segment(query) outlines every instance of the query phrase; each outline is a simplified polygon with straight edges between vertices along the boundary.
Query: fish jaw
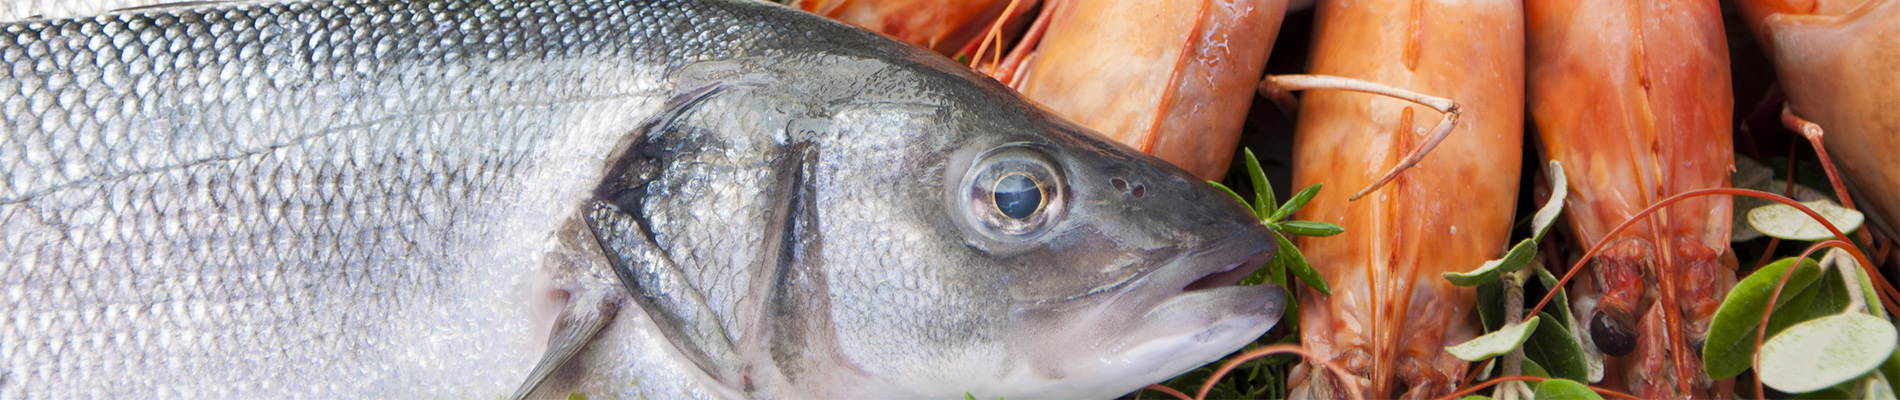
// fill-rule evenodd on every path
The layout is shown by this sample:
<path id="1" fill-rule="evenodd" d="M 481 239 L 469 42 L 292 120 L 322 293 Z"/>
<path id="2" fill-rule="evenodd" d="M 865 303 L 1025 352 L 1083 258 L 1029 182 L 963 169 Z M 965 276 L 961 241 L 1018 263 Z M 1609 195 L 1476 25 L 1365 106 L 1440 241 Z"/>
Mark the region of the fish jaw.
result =
<path id="1" fill-rule="evenodd" d="M 1017 397 L 1116 397 L 1213 361 L 1251 343 L 1278 323 L 1285 309 L 1287 290 L 1271 283 L 1248 286 L 1233 285 L 1272 256 L 1273 246 L 1254 231 L 1249 231 L 1229 239 L 1213 249 L 1175 259 L 1162 266 L 1101 289 L 1097 293 L 1073 299 L 1019 303 L 1011 313 L 1019 332 L 1032 332 L 1015 346 L 1028 355 L 1007 369 L 1015 372 L 996 381 Z"/>

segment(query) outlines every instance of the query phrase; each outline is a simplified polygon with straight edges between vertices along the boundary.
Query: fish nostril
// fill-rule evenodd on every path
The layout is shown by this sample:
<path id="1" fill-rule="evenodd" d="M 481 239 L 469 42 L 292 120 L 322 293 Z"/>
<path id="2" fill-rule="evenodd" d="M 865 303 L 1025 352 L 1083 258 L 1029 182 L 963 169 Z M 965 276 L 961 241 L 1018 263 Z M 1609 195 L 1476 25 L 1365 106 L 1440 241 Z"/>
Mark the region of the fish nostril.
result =
<path id="1" fill-rule="evenodd" d="M 1110 181 L 1111 185 L 1118 191 L 1127 191 L 1127 182 L 1120 178 L 1112 178 Z"/>
<path id="2" fill-rule="evenodd" d="M 1141 185 L 1137 184 L 1132 187 L 1131 193 L 1133 196 L 1138 198 L 1143 197 L 1145 193 L 1145 188 Z"/>

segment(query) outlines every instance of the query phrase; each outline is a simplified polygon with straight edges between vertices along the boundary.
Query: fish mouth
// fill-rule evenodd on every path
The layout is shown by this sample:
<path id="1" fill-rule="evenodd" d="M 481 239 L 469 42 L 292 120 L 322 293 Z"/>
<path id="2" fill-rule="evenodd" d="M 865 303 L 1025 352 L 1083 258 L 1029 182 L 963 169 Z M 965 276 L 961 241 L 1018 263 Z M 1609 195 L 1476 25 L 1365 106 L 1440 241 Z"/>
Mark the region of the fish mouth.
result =
<path id="1" fill-rule="evenodd" d="M 1134 281 L 1124 292 L 1124 296 L 1108 305 L 1107 313 L 1131 313 L 1138 316 L 1128 320 L 1118 334 L 1103 338 L 1104 361 L 1146 369 L 1136 375 L 1140 381 L 1159 381 L 1220 358 L 1252 342 L 1277 324 L 1284 311 L 1288 291 L 1272 283 L 1244 286 L 1235 285 L 1268 261 L 1275 253 L 1270 237 L 1249 231 L 1235 235 L 1206 250 L 1187 255 Z"/>
<path id="2" fill-rule="evenodd" d="M 1033 321 L 1027 349 L 1029 366 L 1007 379 L 1013 387 L 1054 396 L 1114 397 L 1174 376 L 1227 355 L 1256 340 L 1280 320 L 1288 291 L 1271 283 L 1238 287 L 1237 282 L 1272 258 L 1275 246 L 1270 232 L 1254 224 L 1200 250 L 1182 254 L 1118 282 L 1065 301 L 1041 302 L 1017 310 Z"/>

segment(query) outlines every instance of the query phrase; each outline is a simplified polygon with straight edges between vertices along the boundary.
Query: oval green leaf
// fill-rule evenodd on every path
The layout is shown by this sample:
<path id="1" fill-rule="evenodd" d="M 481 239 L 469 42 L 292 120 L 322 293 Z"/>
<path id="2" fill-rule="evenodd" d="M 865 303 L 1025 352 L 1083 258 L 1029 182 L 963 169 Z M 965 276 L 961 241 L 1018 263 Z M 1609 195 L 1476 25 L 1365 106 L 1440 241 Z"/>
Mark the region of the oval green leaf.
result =
<path id="1" fill-rule="evenodd" d="M 1495 331 L 1504 323 L 1504 281 L 1500 279 L 1480 284 L 1475 288 L 1478 312 L 1485 331 Z"/>
<path id="2" fill-rule="evenodd" d="M 1585 385 L 1576 381 L 1565 379 L 1550 379 L 1538 384 L 1533 392 L 1534 398 L 1540 400 L 1602 400 L 1602 397 Z"/>
<path id="3" fill-rule="evenodd" d="M 1740 281 L 1731 290 L 1712 319 L 1709 332 L 1702 350 L 1705 372 L 1715 380 L 1733 378 L 1753 365 L 1755 335 L 1761 323 L 1762 312 L 1780 277 L 1791 267 L 1795 266 L 1796 258 L 1786 258 L 1764 266 Z M 1777 311 L 1776 320 L 1784 318 L 1779 312 L 1804 293 L 1822 274 L 1817 263 L 1810 259 L 1803 259 L 1790 277 L 1775 305 Z"/>
<path id="4" fill-rule="evenodd" d="M 1534 317 L 1519 324 L 1508 326 L 1500 330 L 1483 335 L 1464 343 L 1444 348 L 1448 353 L 1466 361 L 1474 362 L 1508 353 L 1524 343 L 1539 324 L 1540 318 Z"/>
<path id="5" fill-rule="evenodd" d="M 1896 328 L 1886 320 L 1860 313 L 1849 313 L 1815 319 L 1789 328 L 1764 343 L 1758 369 L 1760 378 L 1765 385 L 1790 393 L 1802 393 L 1824 389 L 1853 379 L 1872 371 L 1894 352 L 1896 343 Z"/>
<path id="6" fill-rule="evenodd" d="M 1327 284 L 1306 260 L 1301 252 L 1283 235 L 1278 232 L 1271 232 L 1278 244 L 1280 253 L 1277 257 L 1282 257 L 1287 269 L 1310 287 L 1324 294 L 1330 295 L 1330 290 Z"/>
<path id="7" fill-rule="evenodd" d="M 1557 286 L 1558 278 L 1543 267 L 1538 267 L 1533 269 L 1538 281 L 1545 290 L 1556 286 L 1556 292 L 1550 304 L 1546 305 L 1545 311 L 1549 311 L 1554 316 L 1560 319 L 1556 322 L 1563 323 L 1566 329 L 1574 329 L 1571 316 L 1568 296 L 1564 288 Z M 1527 302 L 1533 302 L 1535 299 L 1527 298 Z M 1527 296 L 1531 293 L 1527 289 Z"/>
<path id="8" fill-rule="evenodd" d="M 1552 377 L 1580 381 L 1589 379 L 1589 366 L 1585 355 L 1573 337 L 1561 324 L 1555 323 L 1540 324 L 1523 346 L 1525 357 L 1546 368 Z M 1546 320 L 1554 320 L 1554 316 L 1540 311 L 1539 318 Z"/>
<path id="9" fill-rule="evenodd" d="M 1487 261 L 1478 268 L 1468 272 L 1448 272 L 1442 273 L 1443 277 L 1454 285 L 1468 287 L 1500 279 L 1502 274 L 1512 272 L 1530 263 L 1537 252 L 1536 238 L 1522 240 L 1509 251 L 1503 258 Z"/>
<path id="10" fill-rule="evenodd" d="M 1749 224 L 1759 231 L 1769 236 L 1785 240 L 1816 241 L 1831 239 L 1835 237 L 1826 227 L 1801 211 L 1791 206 L 1777 203 L 1749 210 L 1748 217 Z M 1826 200 L 1801 203 L 1819 214 L 1839 229 L 1843 234 L 1852 232 L 1859 228 L 1864 221 L 1864 215 L 1857 211 L 1846 209 Z"/>
<path id="11" fill-rule="evenodd" d="M 1884 377 L 1886 377 L 1890 386 L 1890 390 L 1900 393 L 1900 349 L 1896 349 L 1895 353 L 1883 362 L 1879 368 Z"/>
<path id="12" fill-rule="evenodd" d="M 1886 378 L 1880 373 L 1871 373 L 1862 377 L 1854 384 L 1853 397 L 1858 399 L 1877 400 L 1892 400 L 1896 399 L 1896 395 Z"/>
<path id="13" fill-rule="evenodd" d="M 1547 170 L 1552 187 L 1551 197 L 1534 215 L 1532 226 L 1535 238 L 1540 239 L 1545 235 L 1563 208 L 1564 201 L 1567 196 L 1567 179 L 1562 164 L 1556 160 L 1551 160 L 1548 165 Z"/>
<path id="14" fill-rule="evenodd" d="M 1526 359 L 1521 362 L 1520 366 L 1523 375 L 1545 378 L 1551 378 L 1550 373 L 1534 361 Z"/>

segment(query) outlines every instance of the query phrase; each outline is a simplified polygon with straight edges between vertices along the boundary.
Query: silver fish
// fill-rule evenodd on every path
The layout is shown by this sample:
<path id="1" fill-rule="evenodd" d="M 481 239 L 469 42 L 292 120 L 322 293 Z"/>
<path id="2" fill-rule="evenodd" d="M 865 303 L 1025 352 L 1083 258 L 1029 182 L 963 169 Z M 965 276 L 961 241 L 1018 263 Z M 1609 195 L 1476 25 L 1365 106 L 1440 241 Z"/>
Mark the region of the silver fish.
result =
<path id="1" fill-rule="evenodd" d="M 80 19 L 19 21 L 0 29 L 0 398 L 473 398 L 565 396 L 676 398 L 949 397 L 1111 397 L 1169 377 L 1243 347 L 1278 321 L 1285 294 L 1279 286 L 1230 286 L 1274 251 L 1270 236 L 1242 205 L 1180 170 L 1064 121 L 940 56 L 781 6 L 742 0 L 345 0 L 295 3 L 248 2 L 115 13 Z"/>

